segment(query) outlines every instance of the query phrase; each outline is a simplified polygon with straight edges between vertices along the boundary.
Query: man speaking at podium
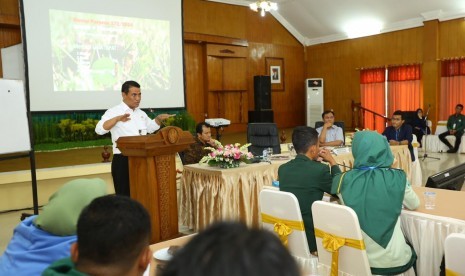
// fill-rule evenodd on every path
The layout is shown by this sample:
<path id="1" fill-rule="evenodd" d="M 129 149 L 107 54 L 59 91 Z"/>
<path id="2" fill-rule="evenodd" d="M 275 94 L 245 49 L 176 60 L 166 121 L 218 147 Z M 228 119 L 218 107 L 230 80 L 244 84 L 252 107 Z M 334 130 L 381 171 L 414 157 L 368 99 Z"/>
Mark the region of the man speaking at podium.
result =
<path id="1" fill-rule="evenodd" d="M 103 135 L 111 131 L 111 135 L 113 146 L 113 158 L 111 168 L 115 191 L 116 195 L 121 195 L 130 196 L 128 157 L 122 155 L 120 150 L 117 147 L 116 141 L 119 137 L 128 136 L 144 135 L 148 133 L 152 133 L 159 129 L 162 121 L 176 115 L 160 114 L 154 119 L 150 119 L 146 113 L 139 108 L 141 97 L 141 92 L 140 85 L 134 81 L 126 81 L 122 86 L 122 103 L 107 110 L 97 124 L 95 130 L 98 135 Z"/>

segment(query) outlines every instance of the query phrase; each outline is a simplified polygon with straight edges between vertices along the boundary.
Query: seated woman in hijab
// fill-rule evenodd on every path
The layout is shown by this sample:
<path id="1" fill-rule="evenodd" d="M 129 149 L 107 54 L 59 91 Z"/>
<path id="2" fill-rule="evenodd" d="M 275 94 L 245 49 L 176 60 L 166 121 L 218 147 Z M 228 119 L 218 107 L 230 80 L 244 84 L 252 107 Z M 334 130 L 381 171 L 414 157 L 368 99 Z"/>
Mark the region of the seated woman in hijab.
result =
<path id="1" fill-rule="evenodd" d="M 70 255 L 70 250 L 71 244 L 75 243 L 77 238 L 76 233 L 77 221 L 82 209 L 88 205 L 93 199 L 107 194 L 107 188 L 105 182 L 101 179 L 96 178 L 94 179 L 81 179 L 73 180 L 65 184 L 56 192 L 50 197 L 49 202 L 38 215 L 28 217 L 17 226 L 14 230 L 13 236 L 4 253 L 0 258 L 0 275 L 41 275 L 45 268 L 55 261 Z"/>
<path id="2" fill-rule="evenodd" d="M 352 145 L 352 151 L 354 158 L 354 169 L 333 178 L 332 193 L 337 193 L 343 204 L 352 208 L 357 214 L 361 228 L 372 273 L 378 275 L 393 275 L 400 274 L 410 269 L 415 264 L 416 256 L 414 249 L 406 242 L 400 227 L 400 217 L 402 205 L 411 210 L 416 209 L 419 205 L 419 199 L 411 187 L 404 171 L 391 168 L 394 158 L 387 140 L 376 132 L 363 131 L 355 133 Z"/>
<path id="3" fill-rule="evenodd" d="M 421 148 L 422 144 L 422 139 L 423 135 L 428 134 L 430 134 L 430 130 L 428 126 L 427 125 L 426 119 L 423 115 L 423 110 L 420 108 L 416 110 L 416 115 L 413 119 L 411 124 L 413 133 L 417 136 L 417 140 L 419 143 Z"/>

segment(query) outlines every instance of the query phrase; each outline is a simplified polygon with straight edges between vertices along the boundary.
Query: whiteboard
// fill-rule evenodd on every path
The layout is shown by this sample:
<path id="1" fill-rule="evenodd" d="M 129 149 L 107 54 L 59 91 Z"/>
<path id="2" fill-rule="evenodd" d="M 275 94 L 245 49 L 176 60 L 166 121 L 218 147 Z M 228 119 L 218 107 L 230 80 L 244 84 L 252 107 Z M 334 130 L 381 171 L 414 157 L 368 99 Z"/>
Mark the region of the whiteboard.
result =
<path id="1" fill-rule="evenodd" d="M 20 80 L 14 80 L 0 79 L 0 108 L 2 115 L 0 118 L 0 154 L 30 151 L 31 147 L 25 97 L 23 82 Z"/>

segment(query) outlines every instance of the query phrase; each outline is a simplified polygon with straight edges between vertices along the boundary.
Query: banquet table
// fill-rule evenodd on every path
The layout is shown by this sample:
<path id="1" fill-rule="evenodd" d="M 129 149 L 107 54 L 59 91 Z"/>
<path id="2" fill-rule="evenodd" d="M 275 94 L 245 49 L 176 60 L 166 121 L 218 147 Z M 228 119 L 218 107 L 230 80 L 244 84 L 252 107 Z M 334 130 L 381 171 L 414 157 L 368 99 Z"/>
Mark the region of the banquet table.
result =
<path id="1" fill-rule="evenodd" d="M 445 239 L 449 234 L 456 233 L 465 233 L 465 192 L 419 187 L 413 187 L 420 200 L 420 206 L 416 211 L 403 210 L 401 214 L 401 226 L 404 234 L 413 246 L 418 256 L 417 263 L 417 275 L 439 275 L 440 266 L 444 252 L 444 243 Z M 428 210 L 424 208 L 424 204 L 423 193 L 426 191 L 432 191 L 436 192 L 436 207 L 432 210 Z"/>
<path id="2" fill-rule="evenodd" d="M 167 248 L 171 246 L 183 246 L 196 234 L 191 234 L 193 235 L 188 235 L 174 239 L 169 240 L 150 245 L 150 250 L 154 253 L 165 248 Z M 157 276 L 161 275 L 159 266 L 163 267 L 166 263 L 166 262 L 152 258 L 147 273 L 144 273 L 144 276 L 147 274 L 151 276 Z"/>
<path id="3" fill-rule="evenodd" d="M 215 221 L 232 220 L 240 220 L 250 226 L 256 227 L 260 226 L 260 215 L 258 203 L 259 194 L 264 186 L 271 186 L 273 180 L 277 180 L 279 166 L 289 161 L 289 155 L 277 155 L 277 160 L 273 160 L 269 163 L 264 162 L 252 164 L 241 164 L 239 168 L 223 169 L 202 164 L 185 165 L 181 179 L 179 216 L 180 223 L 196 231 L 201 230 Z M 411 165 L 410 153 L 407 146 L 392 146 L 391 149 L 396 159 L 395 167 L 403 169 L 410 179 Z M 353 167 L 353 157 L 350 152 L 333 156 L 338 164 L 343 172 Z"/>

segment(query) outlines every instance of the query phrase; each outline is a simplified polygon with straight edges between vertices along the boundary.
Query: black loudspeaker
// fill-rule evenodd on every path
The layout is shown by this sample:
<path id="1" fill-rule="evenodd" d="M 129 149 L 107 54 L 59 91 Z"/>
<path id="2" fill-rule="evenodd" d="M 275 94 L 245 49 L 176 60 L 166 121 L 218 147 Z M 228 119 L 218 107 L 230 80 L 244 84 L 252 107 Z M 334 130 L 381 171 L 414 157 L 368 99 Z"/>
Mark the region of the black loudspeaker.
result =
<path id="1" fill-rule="evenodd" d="M 274 121 L 273 111 L 271 110 L 263 110 L 261 111 L 249 111 L 248 114 L 248 118 L 249 118 L 248 122 L 251 123 L 264 123 L 266 122 L 273 123 Z"/>
<path id="2" fill-rule="evenodd" d="M 255 111 L 267 110 L 271 110 L 271 81 L 270 76 L 254 76 L 254 93 Z"/>

